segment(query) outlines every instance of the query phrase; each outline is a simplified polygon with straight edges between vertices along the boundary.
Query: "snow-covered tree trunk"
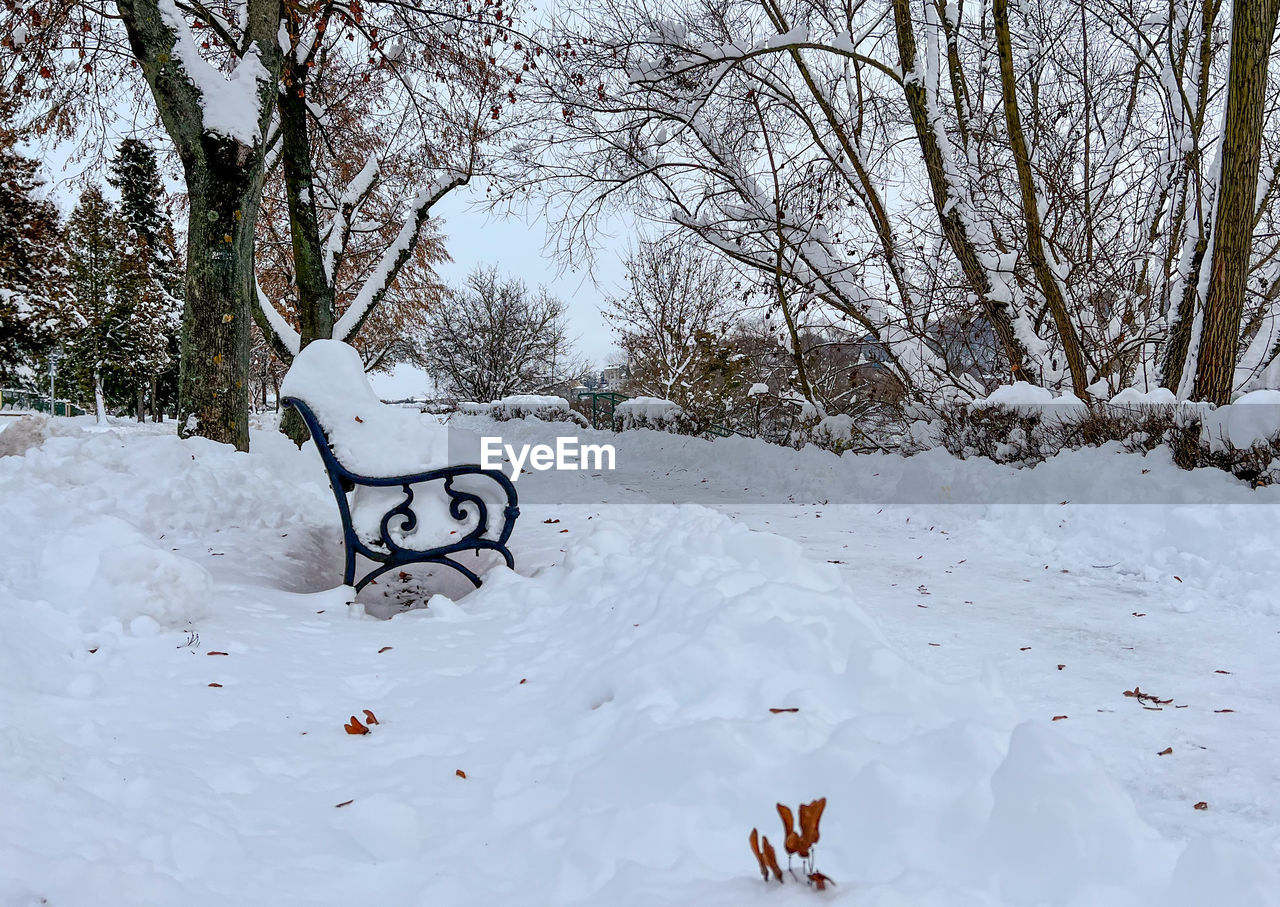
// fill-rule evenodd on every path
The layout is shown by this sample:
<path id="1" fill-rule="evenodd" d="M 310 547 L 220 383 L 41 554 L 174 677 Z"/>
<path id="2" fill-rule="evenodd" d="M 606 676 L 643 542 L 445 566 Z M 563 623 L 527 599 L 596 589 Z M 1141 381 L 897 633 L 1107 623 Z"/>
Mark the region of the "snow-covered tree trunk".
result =
<path id="1" fill-rule="evenodd" d="M 228 76 L 200 57 L 187 20 L 172 0 L 117 0 L 117 7 L 126 28 L 134 57 L 140 62 L 165 127 L 175 143 L 188 185 L 189 217 L 178 414 L 180 435 L 196 434 L 248 450 L 248 367 L 252 307 L 257 304 L 254 274 L 254 234 L 263 181 L 264 145 L 263 139 L 274 103 L 283 56 L 277 40 L 282 8 L 281 0 L 247 0 L 235 66 Z"/>
<path id="2" fill-rule="evenodd" d="M 102 369 L 100 364 L 94 368 L 92 379 L 94 392 L 96 423 L 103 426 L 106 423 L 107 417 L 103 387 Z"/>
<path id="3" fill-rule="evenodd" d="M 1220 167 L 1219 189 L 1215 204 L 1209 276 L 1192 397 L 1222 405 L 1230 402 L 1239 348 L 1239 339 L 1256 224 L 1256 204 L 1266 99 L 1268 65 L 1280 0 L 1237 0 L 1233 7 L 1230 73 Z"/>

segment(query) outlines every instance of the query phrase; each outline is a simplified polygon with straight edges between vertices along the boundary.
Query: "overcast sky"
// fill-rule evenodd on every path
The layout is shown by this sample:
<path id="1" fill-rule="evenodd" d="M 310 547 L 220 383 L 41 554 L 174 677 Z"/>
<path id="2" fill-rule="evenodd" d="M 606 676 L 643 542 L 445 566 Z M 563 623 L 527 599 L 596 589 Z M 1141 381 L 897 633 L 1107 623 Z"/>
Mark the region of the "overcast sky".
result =
<path id="1" fill-rule="evenodd" d="M 626 253 L 629 239 L 617 225 L 613 229 L 615 235 L 601 243 L 592 274 L 562 267 L 547 248 L 547 224 L 543 218 L 528 221 L 517 216 L 505 218 L 487 213 L 483 204 L 484 190 L 482 185 L 454 191 L 434 207 L 432 214 L 442 218 L 447 248 L 454 261 L 439 268 L 446 282 L 459 285 L 470 270 L 478 265 L 497 265 L 501 272 L 519 278 L 530 286 L 545 285 L 556 296 L 567 302 L 570 321 L 567 331 L 579 352 L 587 356 L 600 369 L 616 356 L 612 336 L 599 310 L 604 296 L 618 294 L 622 288 L 623 270 L 621 259 Z"/>

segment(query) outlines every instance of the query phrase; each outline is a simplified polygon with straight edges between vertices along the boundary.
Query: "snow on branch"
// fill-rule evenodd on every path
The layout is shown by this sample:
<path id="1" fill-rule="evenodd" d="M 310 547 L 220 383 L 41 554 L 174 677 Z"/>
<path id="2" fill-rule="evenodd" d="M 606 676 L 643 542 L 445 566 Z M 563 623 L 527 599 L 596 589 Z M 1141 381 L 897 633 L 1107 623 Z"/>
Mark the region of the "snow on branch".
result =
<path id="1" fill-rule="evenodd" d="M 296 356 L 299 352 L 301 347 L 301 339 L 299 333 L 293 329 L 267 297 L 255 279 L 255 288 L 259 306 L 267 322 L 281 343 L 291 354 Z"/>
<path id="2" fill-rule="evenodd" d="M 174 0 L 155 0 L 161 19 L 173 34 L 175 41 L 173 50 L 187 78 L 199 93 L 203 131 L 225 136 L 250 148 L 260 141 L 259 118 L 262 108 L 260 97 L 261 86 L 274 81 L 268 69 L 263 65 L 256 40 L 251 44 L 229 74 L 224 74 L 199 54 L 195 40 L 188 25 Z"/>
<path id="3" fill-rule="evenodd" d="M 334 326 L 333 338 L 345 341 L 354 336 L 369 313 L 381 300 L 405 263 L 409 258 L 434 204 L 452 190 L 469 182 L 470 172 L 451 170 L 435 182 L 422 190 L 413 201 L 404 223 L 394 242 L 385 252 L 370 276 L 363 285 L 351 305 Z"/>

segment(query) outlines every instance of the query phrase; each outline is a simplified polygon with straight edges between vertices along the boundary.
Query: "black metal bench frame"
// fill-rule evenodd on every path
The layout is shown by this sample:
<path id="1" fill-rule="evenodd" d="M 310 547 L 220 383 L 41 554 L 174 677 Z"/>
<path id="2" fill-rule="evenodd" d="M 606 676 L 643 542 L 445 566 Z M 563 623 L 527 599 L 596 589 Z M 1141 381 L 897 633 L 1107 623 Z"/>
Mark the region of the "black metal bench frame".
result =
<path id="1" fill-rule="evenodd" d="M 514 567 L 514 559 L 507 545 L 519 513 L 518 498 L 513 484 L 505 474 L 473 464 L 454 465 L 420 473 L 385 477 L 364 476 L 354 472 L 339 461 L 333 452 L 327 431 L 307 404 L 297 397 L 286 397 L 281 402 L 298 410 L 308 428 L 326 468 L 343 524 L 345 559 L 344 583 L 359 590 L 385 572 L 411 564 L 424 563 L 447 566 L 462 574 L 478 588 L 483 582 L 476 573 L 449 556 L 464 551 L 494 550 L 503 557 L 508 567 Z M 448 512 L 453 519 L 463 523 L 472 515 L 478 518 L 474 528 L 454 543 L 427 549 L 401 547 L 391 536 L 391 523 L 397 516 L 402 519 L 399 532 L 411 532 L 418 523 L 412 507 L 415 485 L 442 480 L 448 499 Z M 380 521 L 380 539 L 368 545 L 354 530 L 348 494 L 358 486 L 375 487 L 402 487 L 405 499 L 386 512 Z M 497 483 L 505 492 L 506 504 L 502 511 L 502 527 L 496 538 L 486 538 L 489 525 L 489 507 L 479 495 L 453 487 L 454 478 L 466 475 L 483 475 Z M 356 581 L 356 560 L 357 554 L 378 563 L 377 567 Z"/>

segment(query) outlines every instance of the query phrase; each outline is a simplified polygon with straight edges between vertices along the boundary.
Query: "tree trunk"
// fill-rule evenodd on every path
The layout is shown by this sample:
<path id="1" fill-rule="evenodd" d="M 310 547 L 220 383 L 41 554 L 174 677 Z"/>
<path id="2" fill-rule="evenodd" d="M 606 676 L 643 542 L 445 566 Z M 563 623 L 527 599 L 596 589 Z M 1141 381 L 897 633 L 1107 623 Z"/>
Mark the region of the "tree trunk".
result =
<path id="1" fill-rule="evenodd" d="M 185 166 L 190 205 L 184 314 L 181 335 L 181 364 L 179 382 L 179 435 L 196 434 L 248 450 L 248 389 L 252 315 L 250 307 L 257 304 L 254 274 L 254 232 L 263 179 L 261 155 L 250 165 L 240 162 L 243 145 L 207 133 L 200 141 L 208 155 Z"/>
<path id="2" fill-rule="evenodd" d="M 290 58 L 286 62 L 282 77 L 287 88 L 278 101 L 282 147 L 281 160 L 287 195 L 298 306 L 300 350 L 314 340 L 332 338 L 336 318 L 335 295 L 331 275 L 325 270 L 324 253 L 316 210 L 305 92 L 308 67 Z M 280 430 L 300 447 L 309 437 L 309 431 L 297 411 L 290 407 L 281 419 Z"/>
<path id="3" fill-rule="evenodd" d="M 137 423 L 143 423 L 146 421 L 145 400 L 145 391 L 143 385 L 137 385 L 135 389 L 135 415 Z"/>
<path id="4" fill-rule="evenodd" d="M 1009 140 L 1017 170 L 1024 222 L 1027 232 L 1027 251 L 1037 281 L 1055 323 L 1067 362 L 1075 395 L 1083 400 L 1088 400 L 1088 377 L 1079 339 L 1070 317 L 1057 275 L 1046 259 L 1037 190 L 1018 109 L 1008 13 L 1008 0 L 993 0 L 993 16 L 1000 67 L 1003 102 Z"/>
<path id="5" fill-rule="evenodd" d="M 996 298 L 989 276 L 980 259 L 972 238 L 953 198 L 942 150 L 929 109 L 926 86 L 918 76 L 916 40 L 912 24 L 910 0 L 892 0 L 901 69 L 904 76 L 903 88 L 923 157 L 940 226 L 1005 354 L 1014 380 L 1039 383 L 1029 366 L 1027 349 L 1015 332 L 1007 302 Z"/>
<path id="6" fill-rule="evenodd" d="M 1280 0 L 1236 0 L 1233 6 L 1230 73 L 1210 265 L 1210 277 L 1192 398 L 1222 405 L 1230 402 L 1251 256 L 1269 59 Z"/>
<path id="7" fill-rule="evenodd" d="M 93 379 L 95 406 L 96 423 L 100 425 L 105 425 L 107 418 L 103 388 L 103 384 L 100 367 L 96 367 L 93 373 Z"/>
<path id="8" fill-rule="evenodd" d="M 253 97 L 256 134 L 229 136 L 206 127 L 206 99 L 185 67 L 174 29 L 186 26 L 167 22 L 156 0 L 115 0 L 134 58 L 140 63 L 165 128 L 174 142 L 186 176 L 190 212 L 178 400 L 179 435 L 197 434 L 247 451 L 251 307 L 257 304 L 254 274 L 254 234 L 263 181 L 264 139 L 275 101 L 283 58 L 278 39 L 282 10 L 282 0 L 247 0 L 242 15 L 246 63 L 255 53 L 260 74 Z"/>

